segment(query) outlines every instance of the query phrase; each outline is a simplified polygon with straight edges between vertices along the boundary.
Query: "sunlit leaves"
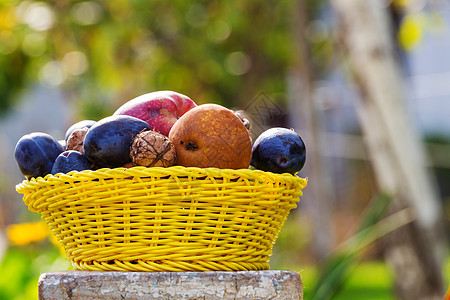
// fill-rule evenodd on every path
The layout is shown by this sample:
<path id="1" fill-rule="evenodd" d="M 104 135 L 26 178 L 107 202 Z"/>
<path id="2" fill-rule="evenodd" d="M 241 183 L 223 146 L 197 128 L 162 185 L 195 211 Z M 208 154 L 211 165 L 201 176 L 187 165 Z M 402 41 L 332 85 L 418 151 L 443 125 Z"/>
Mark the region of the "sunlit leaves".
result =
<path id="1" fill-rule="evenodd" d="M 0 5 L 0 15 L 13 16 L 0 19 L 0 54 L 9 54 L 22 61 L 14 65 L 21 79 L 16 86 L 11 86 L 6 92 L 21 86 L 22 78 L 71 91 L 75 107 L 79 107 L 81 114 L 107 113 L 109 105 L 101 109 L 105 101 L 114 107 L 141 93 L 164 89 L 176 90 L 192 97 L 198 102 L 219 102 L 229 106 L 236 106 L 264 90 L 271 94 L 284 92 L 285 84 L 281 84 L 294 54 L 290 19 L 294 4 L 292 0 L 263 2 L 255 0 L 241 1 L 147 1 L 137 0 L 97 1 L 93 0 L 79 1 L 14 1 L 9 5 Z M 0 72 L 6 73 L 12 65 L 0 59 Z M 6 109 L 12 100 L 8 95 L 0 99 Z"/>
<path id="2" fill-rule="evenodd" d="M 47 3 L 43 2 L 24 1 L 16 8 L 16 14 L 20 21 L 25 24 L 29 26 L 29 28 L 35 31 L 44 31 L 48 30 L 53 27 L 55 20 L 55 15 L 54 11 Z"/>
<path id="3" fill-rule="evenodd" d="M 99 22 L 103 16 L 104 10 L 102 6 L 98 3 L 94 1 L 85 1 L 83 2 L 75 3 L 72 7 L 70 11 L 71 16 L 76 23 L 80 25 L 91 25 L 99 23 Z"/>

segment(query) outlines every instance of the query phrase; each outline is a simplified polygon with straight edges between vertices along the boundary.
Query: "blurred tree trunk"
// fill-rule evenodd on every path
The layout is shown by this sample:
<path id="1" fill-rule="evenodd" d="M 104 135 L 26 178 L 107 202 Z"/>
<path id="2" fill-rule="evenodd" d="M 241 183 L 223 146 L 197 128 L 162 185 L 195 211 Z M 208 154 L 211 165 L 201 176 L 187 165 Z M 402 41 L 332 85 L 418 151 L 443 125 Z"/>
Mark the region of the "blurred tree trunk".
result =
<path id="1" fill-rule="evenodd" d="M 303 174 L 307 174 L 309 181 L 306 193 L 301 204 L 313 224 L 313 251 L 316 259 L 320 261 L 329 255 L 334 245 L 334 236 L 331 213 L 332 209 L 330 172 L 326 168 L 322 148 L 323 143 L 320 139 L 322 130 L 320 112 L 315 104 L 314 98 L 315 88 L 314 84 L 315 74 L 314 67 L 309 63 L 312 61 L 308 46 L 308 42 L 305 33 L 310 20 L 307 11 L 311 11 L 307 0 L 297 0 L 293 12 L 293 22 L 292 30 L 293 38 L 296 42 L 296 53 L 297 60 L 289 74 L 288 83 L 288 91 L 290 124 L 302 137 L 307 147 L 307 160 Z"/>
<path id="2" fill-rule="evenodd" d="M 404 88 L 399 67 L 395 56 L 392 37 L 392 27 L 384 1 L 374 0 L 332 0 L 340 25 L 340 36 L 348 54 L 348 61 L 358 88 L 362 95 L 357 108 L 368 151 L 379 188 L 394 196 L 391 212 L 407 207 L 414 211 L 416 218 L 414 222 L 391 235 L 385 252 L 386 258 L 396 273 L 396 287 L 398 295 L 401 299 L 440 299 L 443 294 L 442 263 L 443 235 L 439 235 L 440 215 L 441 210 L 439 201 L 426 168 L 425 153 L 407 109 Z"/>

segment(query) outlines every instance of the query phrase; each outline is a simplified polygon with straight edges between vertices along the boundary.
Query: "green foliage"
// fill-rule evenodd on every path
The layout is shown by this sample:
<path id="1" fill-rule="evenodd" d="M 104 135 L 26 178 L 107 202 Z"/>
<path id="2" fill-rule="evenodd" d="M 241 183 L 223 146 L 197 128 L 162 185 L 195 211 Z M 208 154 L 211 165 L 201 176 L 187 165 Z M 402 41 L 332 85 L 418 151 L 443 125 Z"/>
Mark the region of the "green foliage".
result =
<path id="1" fill-rule="evenodd" d="M 3 1 L 0 5 L 0 16 L 13 16 L 0 23 L 0 39 L 6 46 L 0 47 L 0 111 L 5 111 L 13 105 L 14 95 L 25 84 L 38 81 L 44 84 L 62 87 L 76 104 L 82 117 L 94 119 L 105 116 L 122 103 L 140 94 L 156 90 L 175 90 L 191 97 L 198 103 L 211 102 L 220 103 L 229 107 L 244 106 L 262 90 L 270 94 L 283 94 L 285 90 L 285 75 L 295 56 L 291 29 L 295 0 L 274 1 L 142 1 L 63 1 Z M 47 23 L 37 20 L 45 16 L 37 14 L 48 14 Z"/>
<path id="2" fill-rule="evenodd" d="M 287 219 L 278 237 L 273 249 L 273 254 L 270 259 L 270 263 L 271 269 L 290 269 L 294 265 L 303 265 L 305 262 L 301 260 L 303 258 L 302 254 L 311 242 L 312 238 L 312 230 L 311 225 L 307 223 L 305 219 L 297 216 L 294 211 Z"/>
<path id="3" fill-rule="evenodd" d="M 392 285 L 393 283 L 393 275 L 387 265 L 381 261 L 364 261 L 355 266 L 345 282 L 338 292 L 333 296 L 333 300 L 344 299 L 348 300 L 355 299 L 361 299 L 376 300 L 381 299 L 386 300 L 395 299 Z M 318 276 L 318 269 L 314 267 L 306 267 L 300 271 L 304 286 L 304 299 L 312 299 L 312 287 L 314 286 Z"/>
<path id="4" fill-rule="evenodd" d="M 342 289 L 343 285 L 361 258 L 361 251 L 363 247 L 376 239 L 380 237 L 375 226 L 383 217 L 392 199 L 390 195 L 380 194 L 373 202 L 364 216 L 354 237 L 349 240 L 343 249 L 337 251 L 331 255 L 323 265 L 318 278 L 312 290 L 310 299 L 319 300 L 332 299 Z"/>
<path id="5" fill-rule="evenodd" d="M 3 275 L 0 279 L 0 299 L 11 299 L 17 291 L 23 290 L 23 287 L 27 285 L 28 282 L 34 279 L 33 277 L 35 272 L 31 272 L 32 265 L 31 261 L 32 261 L 31 257 L 27 255 L 21 251 L 10 249 L 12 250 L 8 251 L 3 259 L 1 267 L 2 275 Z"/>
<path id="6" fill-rule="evenodd" d="M 70 267 L 68 261 L 62 257 L 58 249 L 47 240 L 39 243 L 34 243 L 24 246 L 18 247 L 12 246 L 8 248 L 0 263 L 0 299 L 17 300 L 34 299 L 38 299 L 38 291 L 37 287 L 40 274 L 46 272 L 61 270 L 68 270 Z"/>

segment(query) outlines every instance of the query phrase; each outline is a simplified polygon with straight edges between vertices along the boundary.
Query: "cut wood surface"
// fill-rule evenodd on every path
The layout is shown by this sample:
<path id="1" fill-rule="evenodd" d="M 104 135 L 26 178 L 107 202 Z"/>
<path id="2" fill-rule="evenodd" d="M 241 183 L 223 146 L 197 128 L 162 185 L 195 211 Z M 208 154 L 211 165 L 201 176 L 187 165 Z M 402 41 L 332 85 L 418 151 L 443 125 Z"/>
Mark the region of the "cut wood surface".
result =
<path id="1" fill-rule="evenodd" d="M 109 272 L 87 271 L 69 271 L 45 273 L 41 275 L 39 282 L 39 300 L 65 299 L 176 299 L 281 299 L 286 300 L 293 299 L 302 299 L 302 281 L 298 272 L 269 270 L 271 271 L 210 272 Z"/>

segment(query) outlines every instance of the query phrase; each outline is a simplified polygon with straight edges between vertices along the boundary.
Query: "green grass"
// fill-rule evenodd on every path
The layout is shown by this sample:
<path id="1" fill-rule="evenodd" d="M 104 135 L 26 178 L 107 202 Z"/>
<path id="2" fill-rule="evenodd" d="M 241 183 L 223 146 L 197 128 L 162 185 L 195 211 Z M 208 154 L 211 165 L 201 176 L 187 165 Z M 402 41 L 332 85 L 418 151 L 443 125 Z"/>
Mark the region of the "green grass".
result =
<path id="1" fill-rule="evenodd" d="M 353 271 L 341 290 L 333 299 L 337 300 L 341 300 L 345 299 L 349 300 L 354 299 L 360 299 L 371 300 L 380 299 L 387 300 L 396 299 L 392 290 L 393 275 L 390 271 L 385 263 L 381 261 L 372 261 L 359 264 Z M 311 291 L 317 279 L 318 273 L 316 267 L 306 267 L 298 270 L 302 277 L 304 290 L 304 299 L 309 299 Z"/>
<path id="2" fill-rule="evenodd" d="M 9 247 L 5 255 L 0 262 L 0 300 L 19 300 L 38 299 L 38 281 L 40 274 L 53 271 L 62 270 L 68 270 L 70 267 L 70 263 L 60 255 L 59 249 L 54 246 L 47 240 L 42 242 L 34 243 L 20 247 L 13 246 Z"/>
<path id="3" fill-rule="evenodd" d="M 343 288 L 332 300 L 354 300 L 358 299 L 373 300 L 393 300 L 397 299 L 394 292 L 393 287 L 394 275 L 384 261 L 368 261 L 357 265 L 355 269 L 351 273 L 348 279 L 344 284 Z M 300 274 L 303 282 L 304 298 L 306 300 L 311 299 L 311 293 L 317 279 L 318 273 L 317 267 L 313 266 L 301 267 L 297 270 Z M 450 255 L 447 255 L 443 269 L 444 273 L 445 286 L 449 286 L 450 282 Z"/>

